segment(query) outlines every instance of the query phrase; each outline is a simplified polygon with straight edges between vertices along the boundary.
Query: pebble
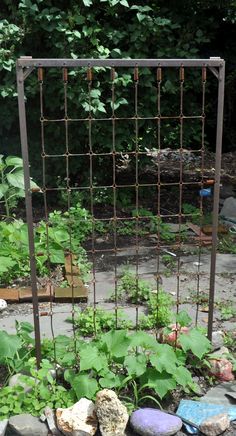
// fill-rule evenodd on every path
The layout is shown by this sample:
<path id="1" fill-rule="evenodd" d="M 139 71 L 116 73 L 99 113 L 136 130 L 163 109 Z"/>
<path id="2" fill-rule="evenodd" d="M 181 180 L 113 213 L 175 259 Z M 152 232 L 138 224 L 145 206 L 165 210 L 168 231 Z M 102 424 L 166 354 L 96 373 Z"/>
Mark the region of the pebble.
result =
<path id="1" fill-rule="evenodd" d="M 229 414 L 224 413 L 223 414 L 219 414 L 211 417 L 201 423 L 200 428 L 201 432 L 207 436 L 217 436 L 221 434 L 230 427 L 230 421 L 228 415 Z"/>
<path id="2" fill-rule="evenodd" d="M 149 408 L 144 408 L 133 412 L 130 419 L 130 423 L 132 427 L 139 435 L 144 436 L 170 436 L 175 434 L 181 429 L 182 425 L 182 420 L 178 417 L 168 414 L 157 409 Z"/>

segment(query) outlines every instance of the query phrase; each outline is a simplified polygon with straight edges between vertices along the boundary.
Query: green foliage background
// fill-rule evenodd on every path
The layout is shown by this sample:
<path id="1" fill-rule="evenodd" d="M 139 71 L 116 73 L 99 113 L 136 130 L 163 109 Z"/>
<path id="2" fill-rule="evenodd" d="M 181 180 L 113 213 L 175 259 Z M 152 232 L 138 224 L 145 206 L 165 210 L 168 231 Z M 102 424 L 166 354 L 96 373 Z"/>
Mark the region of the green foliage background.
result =
<path id="1" fill-rule="evenodd" d="M 1 106 L 0 117 L 1 152 L 8 154 L 20 154 L 15 73 L 15 60 L 22 55 L 45 58 L 176 58 L 220 56 L 226 58 L 227 65 L 224 146 L 224 151 L 235 149 L 236 129 L 233 117 L 236 99 L 235 90 L 236 75 L 235 70 L 236 55 L 235 34 L 236 2 L 232 0 L 218 1 L 173 1 L 85 0 L 2 0 L 0 18 L 0 101 Z M 26 88 L 31 156 L 33 163 L 33 176 L 37 174 L 37 161 L 34 162 L 40 140 L 39 133 L 39 108 L 37 76 L 32 73 L 26 82 Z M 86 80 L 82 80 L 84 71 L 70 71 L 70 82 L 68 93 L 70 115 L 85 115 L 88 109 Z M 102 78 L 105 73 L 98 70 L 95 75 L 92 105 L 94 115 L 98 116 L 110 111 L 110 89 Z M 47 113 L 59 115 L 63 97 L 62 81 L 54 69 L 46 79 L 47 102 L 46 107 Z M 140 80 L 140 113 L 147 116 L 147 107 L 152 116 L 155 106 L 155 78 L 149 70 L 143 70 Z M 133 92 L 131 71 L 126 72 L 126 76 L 116 78 L 117 98 L 116 102 L 119 115 L 126 112 Z M 207 140 L 210 147 L 214 148 L 214 123 L 216 100 L 216 82 L 209 80 L 207 113 L 208 117 L 207 132 Z M 175 97 L 178 92 L 178 75 L 169 71 L 163 80 L 162 94 L 168 97 L 164 112 L 170 107 L 175 108 Z M 198 77 L 193 73 L 188 76 L 187 92 L 188 102 L 187 111 L 194 113 L 201 101 L 201 89 L 198 85 Z M 131 150 L 133 145 L 130 136 L 131 126 L 127 123 L 119 128 L 117 134 L 117 148 L 121 150 Z M 155 146 L 155 130 L 152 126 L 140 125 L 140 146 Z M 164 142 L 165 146 L 177 146 L 178 126 L 173 123 L 163 127 Z M 94 133 L 94 137 L 99 137 L 99 144 L 93 143 L 94 147 L 98 146 L 107 152 L 111 146 L 111 132 L 105 129 L 101 131 L 98 126 Z M 193 146 L 195 142 L 200 140 L 200 125 L 190 125 L 186 127 L 185 146 Z M 46 131 L 50 139 L 50 150 L 54 151 L 60 148 L 61 129 L 54 126 Z M 71 133 L 72 152 L 86 149 L 86 140 L 76 144 L 76 132 Z M 86 126 L 81 126 L 80 137 L 87 138 Z M 72 174 L 78 173 L 78 163 L 71 167 Z M 94 168 L 98 170 L 101 163 L 97 162 Z M 78 94 L 78 80 L 82 88 Z"/>

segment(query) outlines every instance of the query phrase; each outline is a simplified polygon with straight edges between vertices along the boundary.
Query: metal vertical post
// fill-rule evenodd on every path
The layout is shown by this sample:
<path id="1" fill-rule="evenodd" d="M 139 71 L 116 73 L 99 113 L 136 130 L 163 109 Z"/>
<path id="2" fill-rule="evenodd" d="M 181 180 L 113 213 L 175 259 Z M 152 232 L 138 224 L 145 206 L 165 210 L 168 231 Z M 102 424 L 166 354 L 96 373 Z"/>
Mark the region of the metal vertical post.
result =
<path id="1" fill-rule="evenodd" d="M 208 339 L 212 340 L 213 320 L 214 308 L 215 286 L 216 257 L 217 252 L 218 236 L 218 223 L 219 205 L 220 183 L 221 161 L 222 145 L 223 123 L 224 97 L 225 68 L 224 61 L 223 64 L 219 66 L 218 81 L 218 95 L 217 118 L 216 145 L 215 164 L 215 180 L 214 189 L 213 212 L 212 235 L 212 247 L 211 258 L 210 277 L 209 300 L 208 332 Z"/>
<path id="2" fill-rule="evenodd" d="M 16 67 L 17 73 L 17 81 L 18 101 L 19 115 L 20 131 L 21 145 L 23 161 L 24 173 L 25 195 L 26 212 L 28 229 L 30 262 L 31 276 L 32 297 L 34 317 L 35 346 L 36 350 L 36 356 L 37 366 L 39 369 L 41 358 L 40 328 L 39 319 L 38 297 L 37 288 L 36 265 L 35 255 L 33 223 L 32 202 L 32 196 L 30 186 L 30 171 L 29 167 L 28 144 L 27 137 L 26 114 L 25 107 L 24 84 L 24 73 L 23 69 L 18 62 Z"/>

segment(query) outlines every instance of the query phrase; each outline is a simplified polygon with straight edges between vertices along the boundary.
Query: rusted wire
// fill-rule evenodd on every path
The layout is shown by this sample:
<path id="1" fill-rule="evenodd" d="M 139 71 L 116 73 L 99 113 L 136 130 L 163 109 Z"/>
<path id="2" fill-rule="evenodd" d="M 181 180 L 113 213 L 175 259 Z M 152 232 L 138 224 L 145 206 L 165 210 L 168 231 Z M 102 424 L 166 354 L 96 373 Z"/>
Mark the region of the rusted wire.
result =
<path id="1" fill-rule="evenodd" d="M 135 252 L 135 267 L 136 301 L 138 301 L 139 292 L 140 268 L 141 249 L 140 232 L 142 225 L 150 223 L 150 217 L 141 215 L 140 189 L 155 188 L 155 216 L 157 220 L 156 241 L 149 245 L 141 245 L 155 257 L 155 270 L 144 272 L 155 276 L 156 294 L 156 320 L 155 333 L 158 338 L 159 296 L 162 289 L 161 282 L 161 257 L 164 249 L 170 249 L 171 244 L 162 239 L 161 224 L 171 220 L 178 223 L 178 232 L 176 240 L 172 243 L 173 249 L 177 253 L 176 260 L 176 292 L 175 311 L 177 316 L 180 310 L 182 285 L 181 280 L 181 251 L 183 247 L 182 233 L 182 224 L 193 216 L 183 212 L 183 196 L 185 187 L 192 187 L 196 192 L 204 187 L 205 130 L 206 66 L 201 68 L 202 103 L 198 115 L 186 115 L 184 102 L 185 90 L 185 81 L 188 77 L 182 64 L 176 72 L 176 76 L 179 80 L 178 113 L 171 115 L 162 115 L 162 87 L 165 80 L 165 67 L 158 66 L 153 72 L 153 76 L 156 81 L 156 108 L 154 116 L 142 116 L 140 90 L 143 77 L 141 68 L 137 65 L 133 69 L 132 89 L 133 109 L 129 116 L 118 116 L 119 112 L 116 108 L 117 79 L 121 73 L 114 67 L 109 67 L 110 78 L 108 86 L 109 102 L 112 110 L 105 116 L 98 116 L 92 105 L 92 92 L 96 87 L 96 69 L 88 66 L 83 79 L 87 85 L 87 94 L 88 112 L 84 118 L 72 117 L 68 108 L 68 92 L 69 80 L 68 69 L 61 66 L 62 79 L 60 79 L 64 92 L 64 112 L 60 118 L 51 118 L 45 113 L 44 102 L 44 79 L 45 73 L 43 68 L 38 68 L 40 107 L 42 174 L 42 189 L 44 201 L 45 231 L 47 242 L 48 267 L 50 271 L 49 214 L 48 196 L 50 192 L 64 192 L 67 196 L 67 210 L 70 218 L 71 197 L 74 192 L 87 192 L 89 196 L 92 227 L 91 238 L 91 247 L 86 250 L 92 261 L 92 276 L 91 280 L 94 334 L 96 337 L 97 327 L 96 317 L 99 300 L 97 293 L 97 275 L 96 256 L 102 254 L 114 257 L 114 269 L 112 282 L 114 286 L 114 304 L 113 308 L 116 328 L 119 328 L 119 310 L 121 306 L 118 296 L 119 273 L 118 258 L 124 247 L 119 247 L 119 226 L 124 225 L 125 221 L 134 222 L 135 232 L 131 247 Z M 163 146 L 162 127 L 166 120 L 178 122 L 179 132 L 179 143 L 175 150 L 179 155 L 177 163 L 178 181 L 162 181 L 162 167 L 165 163 L 162 159 Z M 156 179 L 140 178 L 140 162 L 142 158 L 152 157 L 148 151 L 140 144 L 140 127 L 147 121 L 153 122 L 156 132 L 156 143 L 152 144 L 155 149 Z M 45 146 L 45 127 L 53 124 L 62 126 L 64 130 L 64 146 L 62 152 L 49 153 Z M 49 186 L 46 168 L 46 162 L 55 158 L 63 159 L 65 163 L 65 187 Z M 82 186 L 74 186 L 71 180 L 71 171 L 70 167 L 74 158 L 86 158 L 88 162 L 88 181 Z M 71 146 L 69 136 L 71 125 L 77 125 L 80 129 L 81 123 L 86 124 L 88 133 L 88 147 L 86 151 L 74 150 Z M 110 189 L 112 193 L 111 216 L 97 218 L 96 211 L 95 197 L 98 190 Z M 117 146 L 118 126 L 121 121 L 132 121 L 134 128 L 130 134 L 134 143 L 134 150 L 122 150 Z M 201 144 L 197 144 L 191 151 L 184 148 L 184 129 L 188 122 L 201 122 Z M 94 146 L 94 139 L 95 123 L 100 123 L 101 129 L 105 124 L 111 128 L 111 145 L 109 151 L 101 151 Z M 96 226 L 98 222 L 106 224 L 112 222 L 112 228 L 113 242 L 109 242 L 111 246 L 99 249 L 96 244 Z M 189 176 L 190 181 L 184 179 L 184 158 L 186 153 L 199 156 L 201 161 L 199 174 L 195 181 Z M 95 158 L 109 158 L 112 166 L 111 177 L 107 185 L 105 179 L 95 184 Z M 126 211 L 122 216 L 118 206 L 118 189 L 133 189 L 135 197 L 134 204 L 134 212 Z M 122 177 L 117 178 L 117 165 L 124 152 L 133 162 L 133 180 L 129 182 L 121 181 Z M 71 274 L 72 310 L 74 347 L 76 353 L 76 338 L 75 317 L 76 309 L 72 247 L 72 231 L 69 225 L 69 249 Z M 173 187 L 178 188 L 178 210 L 165 211 L 162 207 L 162 199 L 163 191 Z M 196 277 L 196 285 L 197 295 L 195 324 L 198 322 L 201 269 L 201 258 L 203 245 L 201 232 L 199 240 L 190 242 L 198 248 L 198 265 Z M 52 286 L 49 282 L 51 293 L 49 313 L 56 361 L 56 353 L 53 317 Z M 137 302 L 134 307 L 135 313 L 135 329 L 140 327 L 140 306 Z M 203 210 L 203 200 L 200 196 L 199 203 L 202 226 Z M 83 218 L 78 218 L 79 223 Z"/>

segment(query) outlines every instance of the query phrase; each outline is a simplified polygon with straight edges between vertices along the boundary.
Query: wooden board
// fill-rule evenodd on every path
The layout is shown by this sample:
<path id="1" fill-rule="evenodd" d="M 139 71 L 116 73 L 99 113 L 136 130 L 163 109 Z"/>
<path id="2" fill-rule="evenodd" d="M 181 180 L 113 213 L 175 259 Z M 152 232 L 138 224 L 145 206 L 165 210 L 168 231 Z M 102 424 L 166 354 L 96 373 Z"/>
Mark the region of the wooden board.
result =
<path id="1" fill-rule="evenodd" d="M 72 296 L 72 288 L 70 287 L 65 288 L 57 287 L 55 289 L 55 301 L 67 302 L 71 302 L 73 297 L 75 301 L 87 300 L 88 294 L 88 289 L 83 284 L 80 286 L 74 287 Z"/>
<path id="2" fill-rule="evenodd" d="M 18 303 L 19 301 L 19 289 L 17 288 L 0 288 L 0 299 L 3 299 L 7 301 L 7 302 Z"/>
<path id="3" fill-rule="evenodd" d="M 50 293 L 50 286 L 46 286 L 46 287 L 38 289 L 38 300 L 41 301 L 48 301 L 52 298 L 53 299 L 54 298 L 54 294 L 53 287 Z M 30 287 L 19 288 L 19 297 L 20 301 L 32 301 L 32 288 Z"/>
<path id="4" fill-rule="evenodd" d="M 187 224 L 189 229 L 191 229 L 197 236 L 194 237 L 194 239 L 203 245 L 211 245 L 212 243 L 212 236 L 205 235 L 204 233 L 199 226 L 189 222 Z"/>

